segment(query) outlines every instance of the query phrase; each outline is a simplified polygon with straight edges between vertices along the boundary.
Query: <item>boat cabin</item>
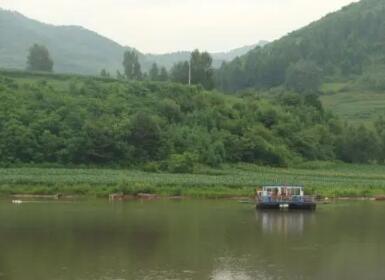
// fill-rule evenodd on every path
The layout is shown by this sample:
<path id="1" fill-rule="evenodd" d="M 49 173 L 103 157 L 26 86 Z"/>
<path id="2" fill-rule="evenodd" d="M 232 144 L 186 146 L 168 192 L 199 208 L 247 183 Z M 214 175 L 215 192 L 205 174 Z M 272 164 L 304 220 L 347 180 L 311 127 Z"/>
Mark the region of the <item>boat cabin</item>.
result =
<path id="1" fill-rule="evenodd" d="M 316 208 L 316 204 L 313 198 L 305 195 L 303 186 L 264 186 L 261 190 L 257 191 L 257 208 L 262 209 L 279 209 L 283 208 L 294 209 L 304 209 L 313 210 Z"/>

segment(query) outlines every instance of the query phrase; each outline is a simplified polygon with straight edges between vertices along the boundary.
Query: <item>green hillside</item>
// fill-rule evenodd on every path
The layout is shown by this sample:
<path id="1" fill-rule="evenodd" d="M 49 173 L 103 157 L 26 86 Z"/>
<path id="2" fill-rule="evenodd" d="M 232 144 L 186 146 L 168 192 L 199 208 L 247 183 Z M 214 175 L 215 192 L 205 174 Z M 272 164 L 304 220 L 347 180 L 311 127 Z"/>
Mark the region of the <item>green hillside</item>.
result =
<path id="1" fill-rule="evenodd" d="M 385 91 L 361 89 L 353 87 L 348 83 L 333 83 L 329 84 L 324 84 L 322 89 L 325 93 L 321 97 L 322 104 L 327 109 L 331 111 L 342 119 L 351 123 L 362 124 L 369 124 L 375 120 L 379 119 L 381 117 L 385 117 Z"/>
<path id="2" fill-rule="evenodd" d="M 54 67 L 55 71 L 67 73 L 73 72 L 82 74 L 89 73 L 98 74 L 103 67 L 112 70 L 120 69 L 120 66 L 124 50 L 120 45 L 108 39 L 86 29 L 76 26 L 63 26 L 59 27 L 42 23 L 29 19 L 18 13 L 0 10 L 0 68 L 23 69 L 26 67 L 26 59 L 29 47 L 36 43 L 45 45 L 50 51 L 55 63 Z"/>
<path id="3" fill-rule="evenodd" d="M 256 48 L 240 58 L 225 65 L 217 74 L 217 83 L 220 88 L 230 91 L 252 87 L 267 88 L 279 86 L 286 82 L 288 68 L 300 62 L 314 63 L 319 70 L 323 78 L 329 81 L 336 81 L 347 78 L 357 80 L 362 78 L 362 82 L 370 86 L 375 83 L 381 90 L 385 90 L 385 84 L 382 80 L 385 72 L 385 0 L 364 0 L 350 5 L 337 12 L 328 15 L 324 18 L 286 36 L 262 48 Z"/>
<path id="4" fill-rule="evenodd" d="M 378 123 L 377 128 L 353 127 L 345 125 L 332 115 L 324 111 L 316 96 L 299 94 L 281 91 L 266 95 L 251 92 L 240 97 L 202 90 L 200 86 L 191 87 L 167 82 L 135 82 L 79 76 L 15 72 L 0 72 L 0 164 L 39 163 L 140 166 L 153 170 L 164 169 L 174 172 L 189 171 L 197 164 L 216 166 L 226 163 L 244 162 L 276 166 L 285 166 L 307 160 L 338 160 L 361 163 L 384 161 L 385 146 L 385 123 Z"/>
<path id="5" fill-rule="evenodd" d="M 123 54 L 126 48 L 113 41 L 94 32 L 78 26 L 57 26 L 46 24 L 40 22 L 26 17 L 19 13 L 0 9 L 0 36 L 2 39 L 0 42 L 0 67 L 4 69 L 25 69 L 28 50 L 34 43 L 42 44 L 48 48 L 54 60 L 54 71 L 60 73 L 94 74 L 99 74 L 102 68 L 114 74 L 118 70 L 122 71 L 122 64 Z M 144 69 L 147 70 L 151 67 L 152 61 L 148 61 L 144 56 L 140 54 L 140 61 Z"/>
<path id="6" fill-rule="evenodd" d="M 54 71 L 60 73 L 66 73 L 89 74 L 94 75 L 100 73 L 101 69 L 105 69 L 114 74 L 118 70 L 122 71 L 122 64 L 123 54 L 126 48 L 113 41 L 94 32 L 78 26 L 56 26 L 39 22 L 28 18 L 16 12 L 7 11 L 0 8 L 0 68 L 4 69 L 25 69 L 28 50 L 34 43 L 45 45 L 50 51 L 54 61 Z M 178 52 L 160 55 L 144 54 L 138 52 L 140 62 L 144 71 L 148 71 L 154 62 L 169 69 L 175 63 L 189 59 L 191 52 Z M 214 66 L 219 67 L 223 61 L 229 61 L 239 55 L 244 54 L 256 45 L 253 45 L 233 50 L 228 52 L 213 54 L 214 62 Z M 260 44 L 267 44 L 261 40 Z"/>

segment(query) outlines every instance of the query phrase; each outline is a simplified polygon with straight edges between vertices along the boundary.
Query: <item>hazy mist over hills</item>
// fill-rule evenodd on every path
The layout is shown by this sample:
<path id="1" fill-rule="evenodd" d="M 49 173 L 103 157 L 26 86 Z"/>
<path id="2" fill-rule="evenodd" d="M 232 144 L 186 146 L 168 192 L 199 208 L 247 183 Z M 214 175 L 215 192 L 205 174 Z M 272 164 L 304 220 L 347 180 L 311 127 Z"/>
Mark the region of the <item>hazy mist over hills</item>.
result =
<path id="1" fill-rule="evenodd" d="M 28 18 L 17 12 L 0 9 L 0 36 L 2 39 L 0 42 L 0 68 L 24 69 L 26 65 L 26 59 L 29 47 L 35 43 L 43 44 L 49 49 L 54 61 L 54 72 L 89 74 L 97 74 L 104 68 L 113 73 L 122 69 L 122 59 L 124 51 L 135 46 L 125 47 L 97 33 L 79 26 L 58 26 L 47 24 Z M 144 70 L 147 71 L 154 62 L 169 69 L 175 63 L 183 60 L 187 60 L 190 55 L 189 51 L 182 51 L 168 54 L 143 54 L 139 52 L 140 61 Z M 257 45 L 265 45 L 266 41 L 262 41 L 257 44 L 243 47 L 227 52 L 213 54 L 214 66 L 219 67 L 223 61 L 230 61 L 236 57 L 246 53 Z"/>
<path id="2" fill-rule="evenodd" d="M 191 52 L 189 51 L 179 51 L 181 52 L 176 52 L 164 54 L 145 54 L 145 59 L 148 61 L 154 61 L 160 65 L 162 65 L 170 69 L 172 65 L 177 62 L 187 60 L 189 59 Z M 230 61 L 234 59 L 238 56 L 242 56 L 257 46 L 263 46 L 267 44 L 267 41 L 260 41 L 256 44 L 242 47 L 226 52 L 211 53 L 213 60 L 213 65 L 216 69 L 221 66 L 222 62 L 226 61 Z"/>

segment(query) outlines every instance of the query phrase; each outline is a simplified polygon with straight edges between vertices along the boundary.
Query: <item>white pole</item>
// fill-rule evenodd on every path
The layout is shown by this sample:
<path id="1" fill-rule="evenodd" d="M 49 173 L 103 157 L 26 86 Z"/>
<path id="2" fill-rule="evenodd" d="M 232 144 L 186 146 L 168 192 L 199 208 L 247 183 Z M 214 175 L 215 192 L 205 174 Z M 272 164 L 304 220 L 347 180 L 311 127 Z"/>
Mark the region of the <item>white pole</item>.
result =
<path id="1" fill-rule="evenodd" d="M 191 85 L 191 59 L 188 64 L 189 64 L 189 72 L 188 83 L 190 87 Z"/>

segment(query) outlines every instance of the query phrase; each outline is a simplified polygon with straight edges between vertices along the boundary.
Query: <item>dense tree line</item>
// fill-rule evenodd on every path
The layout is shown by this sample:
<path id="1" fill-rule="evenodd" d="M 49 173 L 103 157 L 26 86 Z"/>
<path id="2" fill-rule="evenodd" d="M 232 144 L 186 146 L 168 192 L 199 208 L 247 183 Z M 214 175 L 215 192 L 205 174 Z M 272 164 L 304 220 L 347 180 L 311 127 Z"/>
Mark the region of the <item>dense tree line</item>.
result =
<path id="1" fill-rule="evenodd" d="M 190 60 L 174 64 L 169 74 L 165 67 L 160 67 L 154 62 L 148 73 L 143 73 L 139 59 L 138 52 L 135 50 L 129 50 L 124 53 L 122 63 L 124 74 L 119 71 L 117 71 L 115 78 L 122 80 L 122 79 L 139 81 L 143 80 L 156 81 L 172 81 L 184 84 L 200 85 L 207 89 L 212 89 L 214 86 L 212 62 L 212 59 L 209 53 L 196 50 L 192 52 Z M 49 50 L 43 45 L 35 44 L 30 47 L 27 59 L 27 70 L 41 72 L 52 72 L 54 63 L 50 55 Z M 100 76 L 104 78 L 114 78 L 105 68 L 100 71 Z"/>
<path id="2" fill-rule="evenodd" d="M 192 53 L 189 61 L 182 61 L 175 64 L 169 73 L 165 67 L 159 67 L 155 62 L 148 73 L 143 73 L 139 61 L 138 53 L 135 50 L 125 51 L 123 62 L 123 65 L 126 79 L 131 80 L 169 81 L 171 81 L 183 84 L 201 85 L 206 89 L 213 89 L 214 85 L 214 78 L 213 80 L 214 71 L 212 65 L 213 60 L 209 53 L 196 50 Z M 102 69 L 101 76 L 105 77 L 110 76 Z M 122 78 L 119 74 L 117 78 Z"/>
<path id="3" fill-rule="evenodd" d="M 233 91 L 245 88 L 269 88 L 286 84 L 288 79 L 293 80 L 293 71 L 305 73 L 311 67 L 311 72 L 307 74 L 310 79 L 331 78 L 335 79 L 355 77 L 364 74 L 367 80 L 378 80 L 378 71 L 383 73 L 385 54 L 384 42 L 385 22 L 385 2 L 381 0 L 363 0 L 358 3 L 354 3 L 338 12 L 329 15 L 322 19 L 288 35 L 264 47 L 258 47 L 247 54 L 229 63 L 223 64 L 220 70 L 216 72 L 216 83 L 219 88 L 229 91 Z M 300 79 L 296 84 L 305 81 Z M 383 77 L 381 85 L 385 84 Z M 307 84 L 314 87 L 311 83 Z"/>
<path id="4" fill-rule="evenodd" d="M 382 118 L 372 128 L 348 126 L 324 111 L 316 96 L 283 91 L 270 92 L 266 96 L 252 92 L 240 97 L 205 91 L 200 87 L 191 87 L 170 83 L 146 82 L 126 82 L 108 79 L 31 76 L 28 80 L 5 75 L 0 77 L 0 158 L 1 164 L 14 163 L 47 163 L 101 165 L 144 166 L 151 169 L 163 168 L 175 172 L 190 171 L 195 162 L 215 166 L 228 162 L 246 162 L 286 167 L 290 162 L 305 160 L 342 160 L 348 162 L 383 162 L 385 153 L 385 122 Z"/>

